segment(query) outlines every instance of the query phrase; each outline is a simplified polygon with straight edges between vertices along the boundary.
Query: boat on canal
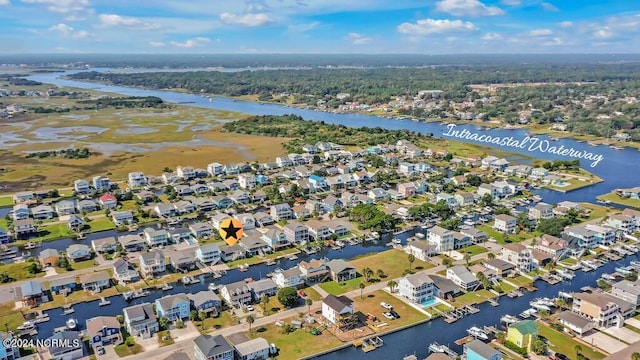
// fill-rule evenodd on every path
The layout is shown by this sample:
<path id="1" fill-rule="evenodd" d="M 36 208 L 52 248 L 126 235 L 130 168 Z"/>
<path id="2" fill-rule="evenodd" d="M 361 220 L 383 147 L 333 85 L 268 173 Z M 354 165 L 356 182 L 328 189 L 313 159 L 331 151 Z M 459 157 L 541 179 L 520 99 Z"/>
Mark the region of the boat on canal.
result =
<path id="1" fill-rule="evenodd" d="M 34 322 L 30 321 L 26 321 L 21 325 L 16 328 L 16 329 L 20 331 L 28 331 L 36 329 L 36 325 Z"/>
<path id="2" fill-rule="evenodd" d="M 478 339 L 484 340 L 488 340 L 488 334 L 483 330 L 475 326 L 468 329 L 467 328 L 467 333 L 472 336 Z"/>
<path id="3" fill-rule="evenodd" d="M 519 320 L 518 318 L 512 315 L 507 314 L 507 315 L 502 316 L 500 320 L 504 323 L 507 324 L 518 322 Z"/>
<path id="4" fill-rule="evenodd" d="M 66 320 L 65 324 L 67 328 L 67 329 L 72 330 L 76 329 L 77 325 L 77 321 L 75 319 L 71 318 L 67 319 L 69 320 Z"/>

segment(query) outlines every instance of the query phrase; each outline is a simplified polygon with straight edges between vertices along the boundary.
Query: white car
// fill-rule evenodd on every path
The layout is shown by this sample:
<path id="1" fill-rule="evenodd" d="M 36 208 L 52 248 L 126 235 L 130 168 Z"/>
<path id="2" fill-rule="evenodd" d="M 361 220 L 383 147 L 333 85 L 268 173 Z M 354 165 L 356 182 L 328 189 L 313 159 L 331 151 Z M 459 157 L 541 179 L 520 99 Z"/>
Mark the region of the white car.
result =
<path id="1" fill-rule="evenodd" d="M 391 305 L 385 302 L 381 302 L 380 305 L 384 308 L 390 310 L 393 308 Z"/>
<path id="2" fill-rule="evenodd" d="M 251 305 L 249 305 L 246 307 L 247 311 L 254 311 L 254 307 Z"/>
<path id="3" fill-rule="evenodd" d="M 384 317 L 385 317 L 390 320 L 394 320 L 396 318 L 389 312 L 385 312 L 383 313 Z"/>

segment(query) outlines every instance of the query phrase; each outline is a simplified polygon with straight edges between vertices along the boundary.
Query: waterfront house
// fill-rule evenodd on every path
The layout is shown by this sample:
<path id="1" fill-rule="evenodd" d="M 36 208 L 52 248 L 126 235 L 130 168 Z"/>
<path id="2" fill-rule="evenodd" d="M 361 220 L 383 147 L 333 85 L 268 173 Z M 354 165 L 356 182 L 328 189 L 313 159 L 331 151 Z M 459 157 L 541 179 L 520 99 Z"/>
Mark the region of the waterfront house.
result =
<path id="1" fill-rule="evenodd" d="M 34 219 L 39 220 L 53 219 L 55 212 L 52 206 L 48 205 L 40 205 L 31 209 L 31 213 Z"/>
<path id="2" fill-rule="evenodd" d="M 178 228 L 172 228 L 168 229 L 169 238 L 170 240 L 169 241 L 177 244 L 183 241 L 189 241 L 192 237 L 191 231 L 188 228 L 184 227 L 180 227 Z"/>
<path id="3" fill-rule="evenodd" d="M 206 290 L 195 293 L 186 294 L 190 300 L 192 308 L 198 312 L 202 311 L 214 317 L 218 315 L 222 308 L 222 302 L 218 295 L 213 292 L 208 290 Z"/>
<path id="4" fill-rule="evenodd" d="M 176 271 L 187 272 L 196 269 L 196 261 L 195 252 L 191 247 L 186 249 L 179 250 L 173 251 L 168 253 L 169 262 L 175 272 Z"/>
<path id="5" fill-rule="evenodd" d="M 636 223 L 632 217 L 628 215 L 620 214 L 613 214 L 608 217 L 606 221 L 606 225 L 614 229 L 622 231 L 627 234 L 633 234 L 636 230 Z"/>
<path id="6" fill-rule="evenodd" d="M 488 194 L 489 195 L 494 199 L 498 198 L 500 195 L 500 191 L 498 188 L 491 184 L 486 184 L 482 183 L 478 188 L 477 191 L 478 197 L 482 198 L 484 196 Z"/>
<path id="7" fill-rule="evenodd" d="M 139 336 L 143 338 L 149 338 L 159 331 L 159 326 L 156 315 L 153 310 L 153 305 L 149 303 L 143 303 L 127 307 L 123 309 L 124 317 L 124 325 L 130 335 L 135 336 Z"/>
<path id="8" fill-rule="evenodd" d="M 25 306 L 33 307 L 37 306 L 44 301 L 48 300 L 44 292 L 43 287 L 41 282 L 33 280 L 23 282 L 20 286 L 13 288 L 14 298 L 16 302 L 21 302 Z"/>
<path id="9" fill-rule="evenodd" d="M 24 236 L 27 236 L 37 231 L 33 219 L 25 219 L 23 220 L 18 220 L 14 221 L 14 225 L 13 232 L 16 238 L 20 238 Z"/>
<path id="10" fill-rule="evenodd" d="M 511 215 L 503 214 L 495 215 L 493 228 L 499 231 L 504 233 L 509 234 L 515 233 L 517 226 L 517 219 Z"/>
<path id="11" fill-rule="evenodd" d="M 145 253 L 140 254 L 139 258 L 141 274 L 146 278 L 151 278 L 158 274 L 162 273 L 166 271 L 166 266 L 164 254 L 159 250 L 152 250 Z"/>
<path id="12" fill-rule="evenodd" d="M 173 205 L 176 210 L 177 213 L 182 215 L 191 213 L 195 211 L 196 211 L 196 206 L 190 202 L 185 200 L 176 201 Z"/>
<path id="13" fill-rule="evenodd" d="M 223 285 L 220 289 L 220 295 L 230 306 L 235 307 L 240 307 L 252 303 L 252 293 L 246 282 L 243 280 Z"/>
<path id="14" fill-rule="evenodd" d="M 615 230 L 610 227 L 606 226 L 602 226 L 595 224 L 588 223 L 584 225 L 585 229 L 592 231 L 594 234 L 595 239 L 598 245 L 610 246 L 616 242 L 617 238 L 617 233 L 621 230 Z"/>
<path id="15" fill-rule="evenodd" d="M 85 226 L 85 222 L 82 218 L 75 214 L 71 214 L 68 218 L 66 224 L 67 222 L 67 227 L 71 230 L 77 232 L 81 231 L 84 227 Z"/>
<path id="16" fill-rule="evenodd" d="M 52 294 L 60 294 L 72 292 L 77 286 L 76 279 L 76 275 L 71 275 L 67 276 L 55 278 L 49 281 L 49 287 Z"/>
<path id="17" fill-rule="evenodd" d="M 230 191 L 234 191 L 239 189 L 240 187 L 240 186 L 239 182 L 234 179 L 229 179 L 222 181 L 229 190 Z"/>
<path id="18" fill-rule="evenodd" d="M 294 266 L 286 270 L 280 269 L 276 269 L 273 274 L 272 278 L 276 285 L 281 288 L 288 287 L 301 287 L 304 283 L 302 273 L 298 267 Z"/>
<path id="19" fill-rule="evenodd" d="M 203 263 L 210 265 L 214 265 L 219 262 L 221 258 L 220 251 L 219 247 L 215 244 L 207 244 L 205 245 L 200 245 L 196 250 L 195 255 L 197 259 Z"/>
<path id="20" fill-rule="evenodd" d="M 248 284 L 249 289 L 251 290 L 254 301 L 259 302 L 261 298 L 265 295 L 267 295 L 271 297 L 276 295 L 278 290 L 278 286 L 271 278 L 269 278 L 259 280 L 250 282 Z"/>
<path id="21" fill-rule="evenodd" d="M 274 221 L 278 221 L 292 219 L 293 217 L 293 212 L 289 205 L 286 203 L 281 203 L 283 204 L 272 205 L 270 208 L 270 213 L 271 217 Z"/>
<path id="22" fill-rule="evenodd" d="M 130 263 L 126 261 L 121 258 L 119 258 L 113 263 L 112 267 L 115 280 L 120 284 L 125 284 L 127 283 L 139 281 L 140 277 L 138 272 Z"/>
<path id="23" fill-rule="evenodd" d="M 89 213 L 97 210 L 97 207 L 96 202 L 90 199 L 85 199 L 83 200 L 78 200 L 76 205 L 77 207 L 78 212 L 83 213 Z"/>
<path id="24" fill-rule="evenodd" d="M 534 249 L 538 250 L 551 255 L 557 260 L 561 260 L 560 256 L 567 253 L 565 250 L 567 249 L 568 243 L 567 241 L 551 235 L 543 234 L 540 238 L 536 238 L 536 243 Z"/>
<path id="25" fill-rule="evenodd" d="M 117 344 L 121 342 L 122 338 L 120 330 L 121 325 L 115 316 L 98 316 L 86 320 L 86 334 L 89 338 L 89 344 L 91 347 L 104 346 L 110 344 Z"/>
<path id="26" fill-rule="evenodd" d="M 168 185 L 173 184 L 179 181 L 181 179 L 180 178 L 176 173 L 172 172 L 167 172 L 169 173 L 163 173 L 161 177 L 163 183 Z"/>
<path id="27" fill-rule="evenodd" d="M 640 281 L 632 282 L 628 280 L 624 280 L 617 282 L 613 283 L 611 289 L 611 295 L 636 305 L 636 306 L 640 306 Z"/>
<path id="28" fill-rule="evenodd" d="M 133 214 L 132 212 L 128 210 L 123 210 L 125 211 L 116 211 L 112 213 L 112 220 L 116 226 L 120 226 L 129 225 L 133 223 L 134 219 Z"/>
<path id="29" fill-rule="evenodd" d="M 235 204 L 242 205 L 247 204 L 251 202 L 250 194 L 246 191 L 242 190 L 237 190 L 235 191 L 229 195 L 229 197 Z"/>
<path id="30" fill-rule="evenodd" d="M 357 274 L 356 269 L 352 265 L 345 261 L 341 259 L 335 259 L 330 261 L 325 264 L 329 270 L 330 275 L 332 280 L 338 282 L 342 282 L 350 280 L 356 278 Z"/>
<path id="31" fill-rule="evenodd" d="M 75 201 L 71 200 L 63 200 L 56 203 L 55 204 L 55 210 L 58 216 L 63 216 L 72 214 L 76 212 L 76 206 Z"/>
<path id="32" fill-rule="evenodd" d="M 245 189 L 251 189 L 255 188 L 257 183 L 256 178 L 253 174 L 240 174 L 238 177 L 238 182 L 240 186 L 240 188 Z"/>
<path id="33" fill-rule="evenodd" d="M 214 336 L 210 335 L 201 335 L 194 339 L 194 356 L 195 360 L 234 360 L 234 349 L 223 336 L 219 335 Z"/>
<path id="34" fill-rule="evenodd" d="M 111 287 L 110 274 L 106 271 L 100 271 L 92 273 L 85 274 L 79 275 L 79 282 L 82 287 L 85 291 L 99 292 L 104 289 Z"/>
<path id="35" fill-rule="evenodd" d="M 237 359 L 246 360 L 266 360 L 270 359 L 270 346 L 267 340 L 263 338 L 259 337 L 254 339 L 243 342 L 235 345 L 235 351 Z"/>
<path id="36" fill-rule="evenodd" d="M 188 166 L 184 167 L 180 166 L 177 166 L 176 171 L 177 176 L 185 180 L 190 180 L 196 178 L 196 172 L 194 168 Z"/>
<path id="37" fill-rule="evenodd" d="M 425 241 L 419 240 L 414 240 L 409 242 L 408 242 L 404 249 L 407 254 L 412 254 L 417 259 L 424 261 L 428 261 L 429 257 L 433 256 L 437 254 L 433 245 L 429 244 Z"/>
<path id="38" fill-rule="evenodd" d="M 24 220 L 29 218 L 31 214 L 31 211 L 27 205 L 23 204 L 17 204 L 13 206 L 12 212 L 12 216 L 14 221 L 20 220 Z"/>
<path id="39" fill-rule="evenodd" d="M 40 252 L 38 256 L 39 263 L 44 267 L 51 267 L 56 266 L 56 264 L 59 258 L 59 254 L 57 250 L 52 248 L 48 248 L 41 251 Z"/>
<path id="40" fill-rule="evenodd" d="M 340 296 L 328 295 L 322 300 L 322 314 L 325 319 L 332 324 L 338 326 L 339 329 L 343 320 L 348 319 L 354 314 L 354 302 L 344 295 Z"/>
<path id="41" fill-rule="evenodd" d="M 290 243 L 295 244 L 299 244 L 305 242 L 309 240 L 309 230 L 306 226 L 301 223 L 297 221 L 292 221 L 284 225 L 284 233 L 286 238 Z"/>
<path id="42" fill-rule="evenodd" d="M 77 194 L 87 194 L 92 191 L 89 182 L 83 179 L 79 179 L 74 181 L 74 189 Z"/>
<path id="43" fill-rule="evenodd" d="M 309 220 L 304 224 L 308 227 L 310 237 L 317 241 L 318 240 L 324 240 L 328 239 L 333 235 L 333 231 L 327 224 L 327 222 L 316 220 Z"/>
<path id="44" fill-rule="evenodd" d="M 109 190 L 111 187 L 111 183 L 109 177 L 98 175 L 99 176 L 95 176 L 92 178 L 93 188 L 99 192 Z"/>
<path id="45" fill-rule="evenodd" d="M 436 252 L 440 253 L 452 250 L 454 249 L 454 235 L 452 231 L 446 229 L 439 226 L 435 226 L 428 231 L 427 237 L 427 241 L 430 245 L 434 246 Z"/>
<path id="46" fill-rule="evenodd" d="M 101 196 L 100 196 L 98 201 L 103 209 L 115 209 L 118 203 L 116 197 L 110 194 L 105 194 Z"/>
<path id="47" fill-rule="evenodd" d="M 535 180 L 539 180 L 549 175 L 549 170 L 539 167 L 531 169 L 531 174 L 530 172 L 529 178 Z"/>
<path id="48" fill-rule="evenodd" d="M 607 293 L 595 292 L 590 293 L 586 292 L 574 293 L 574 300 L 572 306 L 572 311 L 585 317 L 593 321 L 596 328 L 607 328 L 613 326 L 622 327 L 625 319 L 632 316 L 635 312 L 636 305 Z"/>
<path id="49" fill-rule="evenodd" d="M 198 222 L 194 223 L 190 223 L 188 227 L 194 237 L 199 239 L 202 238 L 207 239 L 205 238 L 209 238 L 214 235 L 212 234 L 214 233 L 214 229 L 210 224 L 203 222 Z"/>
<path id="50" fill-rule="evenodd" d="M 18 192 L 13 194 L 13 199 L 14 203 L 22 203 L 29 202 L 35 200 L 35 193 L 32 191 L 25 191 L 21 192 Z"/>
<path id="51" fill-rule="evenodd" d="M 594 248 L 598 246 L 598 242 L 596 236 L 596 232 L 586 228 L 585 224 L 578 224 L 578 225 L 567 227 L 564 230 L 562 234 L 562 238 L 568 241 L 569 246 L 577 248 L 583 250 L 590 249 Z"/>
<path id="52" fill-rule="evenodd" d="M 47 344 L 48 359 L 53 360 L 74 360 L 84 358 L 84 348 L 80 333 L 81 332 L 64 330 L 60 332 L 55 333 L 43 343 Z"/>
<path id="53" fill-rule="evenodd" d="M 435 275 L 429 275 L 429 278 L 433 281 L 434 291 L 435 289 L 434 297 L 439 297 L 443 299 L 449 299 L 451 302 L 455 296 L 461 293 L 461 288 L 455 283 L 451 280 L 441 276 Z"/>
<path id="54" fill-rule="evenodd" d="M 329 275 L 329 272 L 323 260 L 311 259 L 309 262 L 305 261 L 301 261 L 298 265 L 299 270 L 300 269 L 302 278 L 309 284 L 321 282 L 327 279 Z"/>
<path id="55" fill-rule="evenodd" d="M 594 329 L 594 322 L 586 317 L 580 315 L 569 310 L 566 310 L 556 315 L 556 318 L 561 325 L 582 337 L 582 336 Z"/>
<path id="56" fill-rule="evenodd" d="M 158 229 L 150 227 L 146 227 L 143 231 L 143 235 L 149 247 L 160 246 L 164 246 L 168 245 L 169 241 L 169 235 L 166 229 Z"/>
<path id="57" fill-rule="evenodd" d="M 488 345 L 481 341 L 476 339 L 469 342 L 464 345 L 464 354 L 466 355 L 465 360 L 502 360 L 502 353 L 494 348 Z"/>
<path id="58" fill-rule="evenodd" d="M 148 180 L 144 173 L 140 172 L 132 172 L 128 174 L 128 183 L 129 187 L 133 188 L 142 187 L 148 185 Z"/>
<path id="59" fill-rule="evenodd" d="M 281 231 L 281 230 L 274 226 L 268 227 L 266 232 L 261 235 L 261 240 L 269 246 L 273 251 L 277 251 L 287 247 L 290 245 L 286 237 L 285 233 Z"/>
<path id="60" fill-rule="evenodd" d="M 70 261 L 79 261 L 89 259 L 92 257 L 89 246 L 82 244 L 71 244 L 66 250 L 66 254 Z"/>
<path id="61" fill-rule="evenodd" d="M 553 208 L 551 205 L 541 202 L 530 208 L 528 213 L 529 217 L 536 220 L 549 219 L 554 217 Z"/>
<path id="62" fill-rule="evenodd" d="M 178 196 L 187 196 L 195 194 L 192 188 L 192 187 L 186 185 L 180 184 L 178 185 L 173 185 L 173 187 Z"/>
<path id="63" fill-rule="evenodd" d="M 189 318 L 191 302 L 185 293 L 179 293 L 165 296 L 155 300 L 155 307 L 158 317 L 162 318 L 162 317 L 166 318 L 170 321 L 175 321 L 179 319 L 184 319 Z"/>
<path id="64" fill-rule="evenodd" d="M 252 213 L 243 213 L 241 214 L 236 215 L 236 218 L 242 223 L 242 227 L 244 231 L 251 230 L 256 228 L 256 221 Z"/>
<path id="65" fill-rule="evenodd" d="M 527 273 L 533 270 L 534 264 L 532 250 L 523 245 L 519 243 L 511 243 L 503 246 L 499 255 L 498 258 L 511 263 L 515 265 L 517 270 L 524 273 Z"/>
<path id="66" fill-rule="evenodd" d="M 511 263 L 497 258 L 492 259 L 488 259 L 484 261 L 483 265 L 487 268 L 494 271 L 499 275 L 503 277 L 509 276 L 515 269 L 515 265 Z"/>
<path id="67" fill-rule="evenodd" d="M 140 251 L 146 248 L 146 243 L 142 236 L 134 235 L 124 235 L 118 237 L 118 241 L 127 252 L 135 252 Z"/>
<path id="68" fill-rule="evenodd" d="M 528 352 L 532 352 L 531 348 L 534 340 L 537 339 L 538 333 L 538 326 L 535 321 L 531 320 L 523 320 L 516 323 L 512 324 L 508 327 L 507 332 L 506 341 L 509 341 L 521 348 L 526 349 Z"/>
<path id="69" fill-rule="evenodd" d="M 398 294 L 412 302 L 417 304 L 421 304 L 433 299 L 434 299 L 436 291 L 433 280 L 425 273 L 420 272 L 415 274 L 408 275 L 400 279 L 398 283 Z"/>
<path id="70" fill-rule="evenodd" d="M 234 261 L 246 257 L 245 249 L 238 244 L 233 246 L 223 245 L 219 247 L 220 251 L 220 256 L 223 262 L 227 262 Z"/>
<path id="71" fill-rule="evenodd" d="M 210 175 L 215 177 L 216 176 L 221 175 L 224 171 L 224 167 L 222 164 L 218 163 L 211 163 L 207 165 L 207 171 Z"/>
<path id="72" fill-rule="evenodd" d="M 463 290 L 465 291 L 472 291 L 476 289 L 480 284 L 479 280 L 476 277 L 471 271 L 464 266 L 459 265 L 448 268 L 446 272 L 447 279 L 451 280 Z"/>
<path id="73" fill-rule="evenodd" d="M 247 256 L 263 255 L 267 253 L 271 252 L 271 248 L 259 237 L 261 235 L 254 233 L 250 234 L 241 238 L 238 244 L 244 249 Z"/>

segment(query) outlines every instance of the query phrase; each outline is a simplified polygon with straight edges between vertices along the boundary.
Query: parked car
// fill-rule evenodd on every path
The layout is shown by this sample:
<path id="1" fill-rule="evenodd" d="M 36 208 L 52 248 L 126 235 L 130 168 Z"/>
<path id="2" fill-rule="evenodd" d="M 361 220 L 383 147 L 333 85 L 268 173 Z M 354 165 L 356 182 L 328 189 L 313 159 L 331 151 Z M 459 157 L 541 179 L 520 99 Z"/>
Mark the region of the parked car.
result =
<path id="1" fill-rule="evenodd" d="M 394 320 L 396 318 L 389 312 L 385 312 L 384 311 L 383 316 L 386 318 L 390 320 Z"/>
<path id="2" fill-rule="evenodd" d="M 393 318 L 400 318 L 400 316 L 395 310 L 391 309 L 390 310 L 389 312 L 395 317 Z"/>
<path id="3" fill-rule="evenodd" d="M 393 308 L 391 305 L 385 302 L 381 302 L 380 305 L 384 308 L 390 310 Z"/>
<path id="4" fill-rule="evenodd" d="M 98 346 L 97 348 L 96 346 L 96 351 L 98 355 L 103 355 L 105 354 L 105 350 L 102 346 Z"/>
<path id="5" fill-rule="evenodd" d="M 247 311 L 254 311 L 254 307 L 251 305 L 249 305 L 246 307 Z"/>

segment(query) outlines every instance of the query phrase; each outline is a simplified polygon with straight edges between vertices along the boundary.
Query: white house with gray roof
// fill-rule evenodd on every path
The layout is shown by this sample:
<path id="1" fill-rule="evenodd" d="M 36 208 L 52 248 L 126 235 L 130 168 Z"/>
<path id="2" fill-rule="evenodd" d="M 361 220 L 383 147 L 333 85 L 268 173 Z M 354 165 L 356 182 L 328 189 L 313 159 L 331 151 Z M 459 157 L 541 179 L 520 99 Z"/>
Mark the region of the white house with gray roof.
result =
<path id="1" fill-rule="evenodd" d="M 152 304 L 148 303 L 141 303 L 143 304 L 134 305 L 123 309 L 124 317 L 124 323 L 127 330 L 132 336 L 140 336 L 144 338 L 149 338 L 159 331 L 159 325 L 155 313 L 154 313 Z"/>
<path id="2" fill-rule="evenodd" d="M 403 297 L 415 303 L 420 304 L 435 298 L 436 290 L 433 280 L 426 274 L 421 272 L 403 277 L 398 283 L 398 294 Z"/>
<path id="3" fill-rule="evenodd" d="M 152 250 L 148 252 L 139 255 L 141 274 L 146 278 L 150 278 L 158 274 L 165 272 L 166 268 L 165 257 L 162 251 L 158 250 Z"/>
<path id="4" fill-rule="evenodd" d="M 223 285 L 220 289 L 220 295 L 230 306 L 237 307 L 243 306 L 252 303 L 252 293 L 246 282 L 243 280 L 232 283 Z"/>
<path id="5" fill-rule="evenodd" d="M 479 284 L 479 282 L 475 275 L 468 269 L 465 266 L 459 265 L 447 269 L 447 279 L 451 280 L 465 291 L 471 291 L 475 289 Z"/>
<path id="6" fill-rule="evenodd" d="M 272 279 L 276 283 L 278 287 L 282 288 L 287 287 L 296 287 L 300 286 L 304 284 L 304 281 L 301 270 L 296 266 L 286 270 L 280 269 L 276 269 L 273 274 Z"/>
<path id="7" fill-rule="evenodd" d="M 435 251 L 439 253 L 449 251 L 454 249 L 455 240 L 453 232 L 439 226 L 435 226 L 429 230 L 427 237 L 427 242 L 435 247 Z"/>
<path id="8" fill-rule="evenodd" d="M 273 296 L 277 294 L 278 289 L 278 285 L 270 278 L 267 278 L 259 280 L 250 282 L 248 286 L 252 293 L 254 301 L 259 301 L 264 295 Z"/>
<path id="9" fill-rule="evenodd" d="M 244 342 L 235 345 L 235 351 L 238 359 L 247 360 L 265 360 L 269 359 L 269 353 L 270 347 L 268 341 L 265 339 L 260 337 Z"/>
<path id="10" fill-rule="evenodd" d="M 234 347 L 230 345 L 224 337 L 220 335 L 213 336 L 211 335 L 202 335 L 194 339 L 194 356 L 195 360 L 234 360 Z"/>

